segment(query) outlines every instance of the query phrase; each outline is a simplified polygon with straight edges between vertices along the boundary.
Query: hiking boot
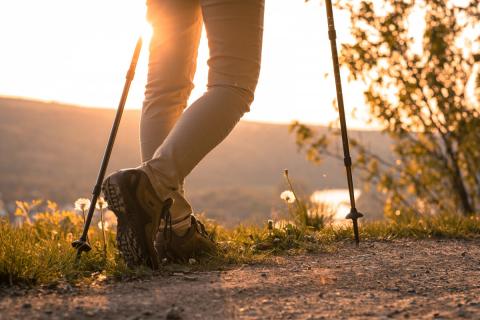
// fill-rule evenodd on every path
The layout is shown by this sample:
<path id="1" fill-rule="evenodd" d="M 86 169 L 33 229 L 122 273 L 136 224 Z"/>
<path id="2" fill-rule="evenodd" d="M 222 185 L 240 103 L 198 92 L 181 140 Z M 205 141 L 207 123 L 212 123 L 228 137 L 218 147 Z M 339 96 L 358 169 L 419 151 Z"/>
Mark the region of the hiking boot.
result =
<path id="1" fill-rule="evenodd" d="M 213 254 L 216 250 L 216 246 L 207 233 L 203 224 L 192 215 L 190 215 L 191 225 L 187 232 L 183 235 L 179 236 L 172 230 L 171 226 L 167 225 L 160 229 L 156 236 L 155 243 L 155 248 L 159 256 L 159 260 L 163 260 L 165 258 L 175 260 L 185 261 L 191 258 L 195 258 L 202 254 Z"/>
<path id="2" fill-rule="evenodd" d="M 110 208 L 117 217 L 117 242 L 118 248 L 129 267 L 144 265 L 148 266 L 154 269 L 158 268 L 159 263 L 157 254 L 154 247 L 154 238 L 162 217 L 166 215 L 172 203 L 171 199 L 163 201 L 157 196 L 151 183 L 146 174 L 139 169 L 128 169 L 117 171 L 106 178 L 102 186 L 103 191 Z"/>

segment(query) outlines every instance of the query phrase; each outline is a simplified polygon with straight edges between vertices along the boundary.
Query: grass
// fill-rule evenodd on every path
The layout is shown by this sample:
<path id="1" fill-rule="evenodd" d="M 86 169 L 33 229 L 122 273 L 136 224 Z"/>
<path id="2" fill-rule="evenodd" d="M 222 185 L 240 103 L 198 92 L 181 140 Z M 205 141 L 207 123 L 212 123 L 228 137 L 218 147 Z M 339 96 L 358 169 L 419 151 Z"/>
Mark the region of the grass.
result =
<path id="1" fill-rule="evenodd" d="M 89 240 L 93 247 L 92 251 L 83 255 L 79 264 L 75 265 L 75 253 L 70 242 L 80 234 L 83 223 L 82 217 L 74 212 L 59 210 L 54 203 L 49 202 L 44 211 L 31 216 L 28 211 L 37 204 L 28 205 L 24 203 L 16 210 L 23 223 L 13 224 L 4 218 L 0 220 L 0 283 L 8 285 L 23 284 L 31 285 L 48 284 L 65 281 L 70 283 L 90 281 L 100 274 L 103 278 L 115 279 L 150 274 L 150 270 L 144 269 L 131 270 L 125 266 L 115 246 L 115 234 L 113 230 L 106 230 L 107 254 L 104 254 L 102 230 L 94 223 L 90 229 Z M 341 225 L 329 223 L 327 218 L 305 220 L 305 206 L 301 206 L 293 212 L 301 216 L 298 220 L 307 221 L 303 226 L 299 227 L 290 222 L 276 227 L 274 221 L 266 222 L 264 227 L 240 226 L 234 229 L 226 229 L 204 218 L 208 230 L 220 247 L 217 256 L 202 258 L 193 265 L 166 265 L 161 270 L 190 269 L 219 269 L 240 264 L 262 262 L 276 255 L 310 252 L 324 252 L 334 248 L 336 243 L 352 239 L 351 223 Z M 471 239 L 480 237 L 480 216 L 465 217 L 453 214 L 440 214 L 434 216 L 414 217 L 376 222 L 361 222 L 360 227 L 362 240 L 389 240 L 401 238 L 423 239 L 437 238 Z"/>

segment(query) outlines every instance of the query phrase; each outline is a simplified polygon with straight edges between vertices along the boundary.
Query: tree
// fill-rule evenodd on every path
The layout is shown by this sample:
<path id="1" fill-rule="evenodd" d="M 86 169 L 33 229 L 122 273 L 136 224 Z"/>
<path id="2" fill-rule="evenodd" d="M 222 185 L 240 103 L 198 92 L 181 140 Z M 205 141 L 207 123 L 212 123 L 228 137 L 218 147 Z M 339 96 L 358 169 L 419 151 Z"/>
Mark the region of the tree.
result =
<path id="1" fill-rule="evenodd" d="M 356 169 L 362 171 L 365 182 L 385 194 L 385 214 L 389 216 L 444 212 L 460 212 L 465 215 L 472 215 L 480 208 L 480 123 L 479 98 L 480 78 L 477 71 L 480 55 L 474 51 L 480 48 L 479 35 L 473 31 L 480 19 L 480 7 L 478 0 L 462 1 L 463 6 L 452 0 L 381 0 L 377 1 L 342 1 L 336 4 L 350 13 L 354 42 L 342 45 L 340 60 L 343 67 L 349 70 L 349 80 L 362 81 L 366 86 L 365 101 L 369 108 L 371 120 L 380 124 L 383 133 L 389 136 L 392 142 L 392 159 L 383 159 L 356 139 L 350 141 L 356 155 Z M 335 156 L 329 147 L 331 139 L 324 135 L 318 136 L 308 127 L 296 122 L 290 125 L 300 147 L 306 149 L 310 159 L 316 161 L 326 155 Z M 412 25 L 411 14 L 422 14 L 425 26 Z M 419 30 L 424 33 L 422 38 L 411 36 Z M 469 91 L 472 83 L 476 84 L 476 94 Z"/>

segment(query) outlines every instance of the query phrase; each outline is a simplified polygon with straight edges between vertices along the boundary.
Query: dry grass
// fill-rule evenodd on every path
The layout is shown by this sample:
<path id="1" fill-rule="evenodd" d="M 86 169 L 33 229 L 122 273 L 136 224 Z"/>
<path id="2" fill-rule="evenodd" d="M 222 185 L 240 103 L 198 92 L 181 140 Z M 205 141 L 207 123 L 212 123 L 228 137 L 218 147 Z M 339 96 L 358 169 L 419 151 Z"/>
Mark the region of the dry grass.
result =
<path id="1" fill-rule="evenodd" d="M 0 219 L 0 283 L 12 285 L 21 283 L 31 285 L 45 284 L 63 281 L 73 282 L 88 281 L 93 274 L 120 279 L 134 275 L 142 275 L 151 271 L 145 269 L 131 270 L 125 266 L 115 246 L 115 231 L 107 230 L 107 256 L 104 255 L 101 231 L 96 224 L 92 225 L 89 235 L 89 240 L 93 247 L 92 251 L 83 255 L 79 264 L 75 265 L 75 252 L 70 242 L 80 234 L 83 222 L 81 215 L 68 211 L 59 210 L 54 203 L 49 202 L 43 211 L 32 216 L 25 207 L 17 212 L 22 222 L 14 224 L 5 219 Z M 185 267 L 197 269 L 225 268 L 242 263 L 254 263 L 262 261 L 274 255 L 326 251 L 334 247 L 337 242 L 353 239 L 350 223 L 339 225 L 322 222 L 321 226 L 285 224 L 280 228 L 274 227 L 266 221 L 264 226 L 239 226 L 233 229 L 226 229 L 207 219 L 203 219 L 210 233 L 219 245 L 219 253 L 213 257 L 206 257 L 193 266 L 187 264 Z M 434 216 L 414 217 L 378 222 L 365 222 L 360 224 L 361 238 L 373 240 L 388 240 L 398 238 L 424 239 L 429 238 L 448 238 L 471 239 L 480 237 L 480 220 L 479 216 L 465 217 L 453 214 L 441 214 Z M 166 265 L 163 269 L 168 270 L 172 265 Z"/>

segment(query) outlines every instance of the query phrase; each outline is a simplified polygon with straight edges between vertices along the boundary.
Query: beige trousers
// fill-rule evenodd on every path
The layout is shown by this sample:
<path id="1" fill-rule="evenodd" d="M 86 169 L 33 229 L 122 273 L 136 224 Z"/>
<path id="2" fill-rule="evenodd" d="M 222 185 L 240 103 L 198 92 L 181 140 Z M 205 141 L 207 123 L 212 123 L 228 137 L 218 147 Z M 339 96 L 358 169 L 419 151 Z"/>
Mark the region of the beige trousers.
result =
<path id="1" fill-rule="evenodd" d="M 184 196 L 183 187 L 184 179 L 201 160 L 216 146 L 225 139 L 252 103 L 260 69 L 263 27 L 264 0 L 147 0 L 147 17 L 153 26 L 153 34 L 150 46 L 149 68 L 141 121 L 141 133 L 142 169 L 147 173 L 161 199 L 174 198 L 174 204 L 171 210 L 174 227 L 182 221 L 191 221 L 187 218 L 192 212 L 192 208 Z M 207 90 L 204 95 L 187 108 L 187 101 L 192 89 L 202 25 L 206 28 L 210 55 L 208 61 L 209 70 Z"/>

